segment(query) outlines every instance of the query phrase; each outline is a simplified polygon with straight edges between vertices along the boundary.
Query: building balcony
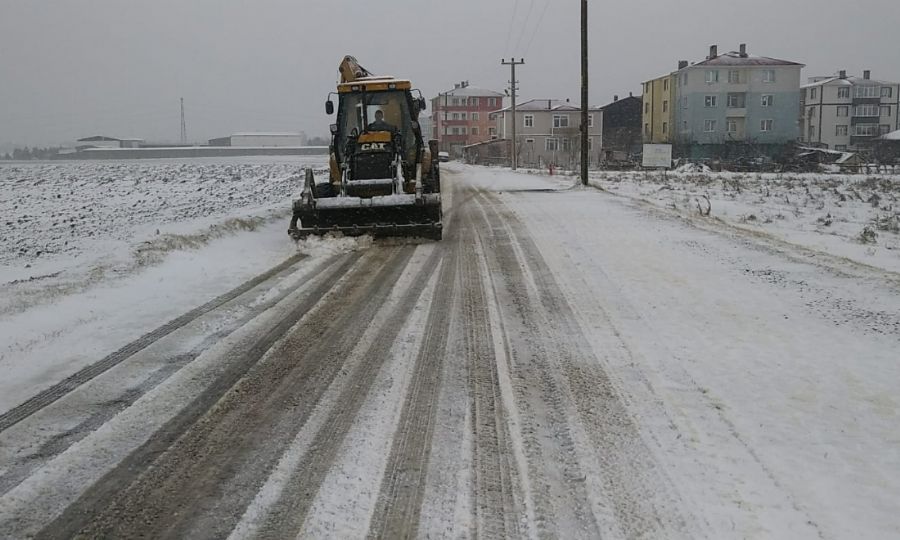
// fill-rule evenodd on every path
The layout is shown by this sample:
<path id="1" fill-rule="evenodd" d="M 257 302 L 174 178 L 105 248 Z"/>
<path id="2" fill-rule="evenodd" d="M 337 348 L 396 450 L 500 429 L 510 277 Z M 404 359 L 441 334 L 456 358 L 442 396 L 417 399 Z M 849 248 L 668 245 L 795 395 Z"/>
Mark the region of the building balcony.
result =
<path id="1" fill-rule="evenodd" d="M 729 117 L 745 118 L 747 115 L 747 111 L 746 107 L 728 107 L 726 110 L 726 116 Z"/>

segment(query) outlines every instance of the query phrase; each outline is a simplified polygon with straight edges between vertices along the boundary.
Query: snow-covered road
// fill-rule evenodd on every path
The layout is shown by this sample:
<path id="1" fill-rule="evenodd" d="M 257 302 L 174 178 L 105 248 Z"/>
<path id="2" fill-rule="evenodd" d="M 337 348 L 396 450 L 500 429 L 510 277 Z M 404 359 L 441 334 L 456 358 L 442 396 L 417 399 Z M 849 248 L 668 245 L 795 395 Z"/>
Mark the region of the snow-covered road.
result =
<path id="1" fill-rule="evenodd" d="M 182 285 L 146 278 L 166 269 L 163 261 L 114 286 L 77 293 L 96 313 L 86 317 L 87 355 L 68 333 L 34 314 L 65 305 L 65 297 L 11 314 L 0 323 L 32 333 L 31 341 L 8 338 L 0 390 L 0 537 L 320 537 L 886 538 L 900 535 L 895 503 L 900 497 L 900 365 L 900 275 L 709 219 L 687 219 L 646 203 L 572 185 L 572 180 L 449 164 L 444 170 L 446 234 L 441 243 L 317 239 L 293 247 L 281 227 L 265 227 L 208 244 L 219 266 L 230 243 L 241 242 L 262 268 L 229 273 L 231 291 L 211 288 L 169 324 L 122 339 L 134 316 L 123 304 L 121 326 L 99 305 L 156 283 L 163 298 L 195 298 L 197 291 L 172 292 L 202 282 L 202 274 L 189 274 Z M 16 349 L 53 351 L 50 359 L 13 353 Z"/>

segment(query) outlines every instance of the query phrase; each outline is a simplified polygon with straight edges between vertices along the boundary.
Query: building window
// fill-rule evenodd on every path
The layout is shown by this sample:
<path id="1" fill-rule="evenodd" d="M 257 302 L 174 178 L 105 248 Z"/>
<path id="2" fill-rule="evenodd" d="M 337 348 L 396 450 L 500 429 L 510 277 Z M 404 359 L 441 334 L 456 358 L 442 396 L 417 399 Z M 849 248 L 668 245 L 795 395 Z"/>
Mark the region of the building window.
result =
<path id="1" fill-rule="evenodd" d="M 844 152 L 848 151 L 847 150 L 847 145 L 835 145 L 834 150 Z"/>
<path id="2" fill-rule="evenodd" d="M 478 135 L 478 128 L 477 126 L 473 126 L 470 131 L 472 135 Z"/>
<path id="3" fill-rule="evenodd" d="M 686 72 L 682 74 L 682 85 L 685 86 L 688 84 L 688 73 Z"/>
<path id="4" fill-rule="evenodd" d="M 859 98 L 871 98 L 878 97 L 878 87 L 869 85 L 867 86 L 856 86 L 854 90 L 854 97 Z"/>
<path id="5" fill-rule="evenodd" d="M 893 88 L 891 87 L 887 87 L 887 86 L 881 88 L 881 97 L 892 97 L 892 92 Z"/>
<path id="6" fill-rule="evenodd" d="M 668 100 L 665 100 L 663 101 L 662 112 L 665 113 L 668 111 Z"/>
<path id="7" fill-rule="evenodd" d="M 467 127 L 464 126 L 460 128 L 460 134 L 462 135 L 466 135 L 467 133 Z"/>
<path id="8" fill-rule="evenodd" d="M 745 108 L 745 94 L 741 93 L 729 93 L 727 96 L 727 104 L 728 108 Z"/>
<path id="9" fill-rule="evenodd" d="M 472 112 L 471 115 L 471 120 L 474 121 L 478 121 L 479 119 L 479 113 L 477 112 Z"/>
<path id="10" fill-rule="evenodd" d="M 854 106 L 853 116 L 858 117 L 879 117 L 879 106 L 875 104 L 863 104 Z"/>
<path id="11" fill-rule="evenodd" d="M 811 117 L 815 115 L 817 110 L 816 107 L 817 106 L 812 106 L 808 108 L 808 113 L 806 114 Z"/>
<path id="12" fill-rule="evenodd" d="M 534 125 L 534 115 L 528 114 L 524 116 L 524 127 L 533 127 Z"/>
<path id="13" fill-rule="evenodd" d="M 810 91 L 810 99 L 816 99 L 817 97 L 817 88 L 811 88 Z"/>
<path id="14" fill-rule="evenodd" d="M 849 106 L 838 106 L 837 109 L 837 117 L 848 117 L 849 115 Z"/>
<path id="15" fill-rule="evenodd" d="M 760 131 L 765 132 L 767 132 L 772 131 L 774 122 L 774 120 L 770 119 L 764 119 L 760 121 Z"/>
<path id="16" fill-rule="evenodd" d="M 774 83 L 776 80 L 775 74 L 775 70 L 769 69 L 765 70 L 763 70 L 763 82 L 768 83 Z"/>
<path id="17" fill-rule="evenodd" d="M 668 91 L 669 87 L 669 81 L 668 79 L 664 79 L 663 84 L 663 89 L 664 91 Z"/>
<path id="18" fill-rule="evenodd" d="M 889 118 L 891 115 L 891 107 L 889 106 L 882 105 L 880 108 L 880 116 L 883 117 Z"/>
<path id="19" fill-rule="evenodd" d="M 877 135 L 878 125 L 874 124 L 858 124 L 853 127 L 855 128 L 854 133 L 855 136 L 872 136 Z"/>
<path id="20" fill-rule="evenodd" d="M 644 105 L 644 112 L 645 114 L 649 114 L 650 104 L 651 103 L 647 102 Z"/>
<path id="21" fill-rule="evenodd" d="M 569 127 L 569 115 L 553 115 L 553 128 L 565 128 Z"/>
<path id="22" fill-rule="evenodd" d="M 737 131 L 737 121 L 735 120 L 728 120 L 727 123 L 726 129 L 728 133 L 736 133 Z"/>
<path id="23" fill-rule="evenodd" d="M 591 151 L 593 150 L 593 137 L 589 137 L 588 140 L 588 150 Z"/>
<path id="24" fill-rule="evenodd" d="M 731 84 L 739 84 L 740 82 L 740 71 L 736 70 L 729 70 L 728 75 L 728 82 Z"/>
<path id="25" fill-rule="evenodd" d="M 490 127 L 489 129 L 489 133 L 492 139 L 496 137 L 496 128 L 494 127 Z"/>
<path id="26" fill-rule="evenodd" d="M 879 128 L 880 134 L 883 135 L 888 134 L 890 131 L 890 125 L 885 125 L 883 124 L 879 126 Z"/>
<path id="27" fill-rule="evenodd" d="M 645 123 L 644 126 L 644 133 L 646 137 L 650 137 L 650 127 L 649 123 Z"/>
<path id="28" fill-rule="evenodd" d="M 719 70 L 707 70 L 706 73 L 706 84 L 713 84 L 718 83 L 719 79 Z"/>
<path id="29" fill-rule="evenodd" d="M 561 150 L 565 152 L 571 151 L 571 143 L 569 138 L 562 138 L 561 141 Z"/>
<path id="30" fill-rule="evenodd" d="M 807 139 L 808 141 L 812 141 L 816 138 L 815 137 L 816 130 L 814 125 L 810 124 L 808 127 L 808 134 Z"/>
<path id="31" fill-rule="evenodd" d="M 774 95 L 763 95 L 761 99 L 761 103 L 762 107 L 769 107 L 773 106 L 774 102 Z"/>
<path id="32" fill-rule="evenodd" d="M 535 141 L 535 139 L 531 138 L 526 138 L 525 141 L 525 143 L 529 144 L 533 144 Z"/>
<path id="33" fill-rule="evenodd" d="M 715 132 L 716 130 L 716 120 L 705 120 L 704 123 L 704 131 L 707 132 Z"/>
<path id="34" fill-rule="evenodd" d="M 588 127 L 591 128 L 593 127 L 594 123 L 594 116 L 593 114 L 589 114 L 588 117 Z"/>
<path id="35" fill-rule="evenodd" d="M 668 124 L 667 122 L 663 122 L 662 125 L 662 132 L 663 134 L 667 134 L 668 132 Z"/>
<path id="36" fill-rule="evenodd" d="M 550 137 L 545 140 L 545 151 L 557 151 L 559 148 L 559 142 L 557 138 Z"/>
<path id="37" fill-rule="evenodd" d="M 705 107 L 709 108 L 713 108 L 717 107 L 717 96 L 713 95 L 709 95 L 705 96 Z"/>
<path id="38" fill-rule="evenodd" d="M 477 107 L 481 104 L 478 97 L 471 97 L 470 99 L 469 97 L 470 106 Z"/>
<path id="39" fill-rule="evenodd" d="M 849 98 L 850 96 L 850 87 L 846 86 L 843 86 L 838 88 L 837 97 L 840 99 L 845 98 Z"/>
<path id="40" fill-rule="evenodd" d="M 460 115 L 460 119 L 464 121 L 467 120 L 467 112 L 461 112 Z"/>
<path id="41" fill-rule="evenodd" d="M 488 106 L 491 107 L 496 107 L 496 98 L 492 97 L 489 97 L 488 100 Z"/>
<path id="42" fill-rule="evenodd" d="M 848 134 L 848 125 L 836 125 L 835 128 L 836 126 L 835 136 L 847 136 Z"/>
<path id="43" fill-rule="evenodd" d="M 453 120 L 460 120 L 460 113 L 456 112 L 453 112 L 451 118 Z"/>

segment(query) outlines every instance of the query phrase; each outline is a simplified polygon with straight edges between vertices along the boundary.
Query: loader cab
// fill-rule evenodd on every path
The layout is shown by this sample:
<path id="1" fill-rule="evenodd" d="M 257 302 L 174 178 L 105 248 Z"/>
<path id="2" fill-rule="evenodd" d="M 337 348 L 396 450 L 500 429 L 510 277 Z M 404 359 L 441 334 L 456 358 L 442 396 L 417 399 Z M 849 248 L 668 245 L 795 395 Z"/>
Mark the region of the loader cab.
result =
<path id="1" fill-rule="evenodd" d="M 419 104 L 412 99 L 409 81 L 384 78 L 372 78 L 368 80 L 338 85 L 339 97 L 336 126 L 333 143 L 337 161 L 342 164 L 350 159 L 352 168 L 353 157 L 366 155 L 365 161 L 377 169 L 382 169 L 381 162 L 390 163 L 398 151 L 405 163 L 414 163 L 420 142 L 414 126 Z M 373 171 L 363 175 L 379 174 Z"/>

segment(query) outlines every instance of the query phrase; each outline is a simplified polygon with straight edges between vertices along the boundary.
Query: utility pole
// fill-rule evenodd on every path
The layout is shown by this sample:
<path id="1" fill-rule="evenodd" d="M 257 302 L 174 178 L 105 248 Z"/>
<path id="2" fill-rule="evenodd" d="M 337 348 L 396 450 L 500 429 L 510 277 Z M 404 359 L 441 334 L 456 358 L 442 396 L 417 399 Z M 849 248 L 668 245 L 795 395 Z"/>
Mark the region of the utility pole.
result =
<path id="1" fill-rule="evenodd" d="M 588 37 L 587 33 L 588 21 L 588 4 L 587 0 L 581 0 L 581 76 L 582 80 L 581 95 L 582 108 L 581 137 L 581 176 L 583 185 L 588 185 L 589 141 L 589 107 L 588 103 L 589 99 L 588 86 Z"/>
<path id="2" fill-rule="evenodd" d="M 187 138 L 185 117 L 184 106 L 184 101 L 183 97 L 180 98 L 181 114 L 181 144 L 187 145 Z"/>
<path id="3" fill-rule="evenodd" d="M 517 82 L 515 72 L 516 65 L 522 65 L 525 63 L 524 58 L 517 62 L 514 57 L 508 62 L 504 59 L 500 60 L 502 65 L 511 65 L 511 86 L 512 108 L 512 154 L 511 165 L 513 171 L 517 170 L 517 160 L 516 117 L 516 98 Z"/>

